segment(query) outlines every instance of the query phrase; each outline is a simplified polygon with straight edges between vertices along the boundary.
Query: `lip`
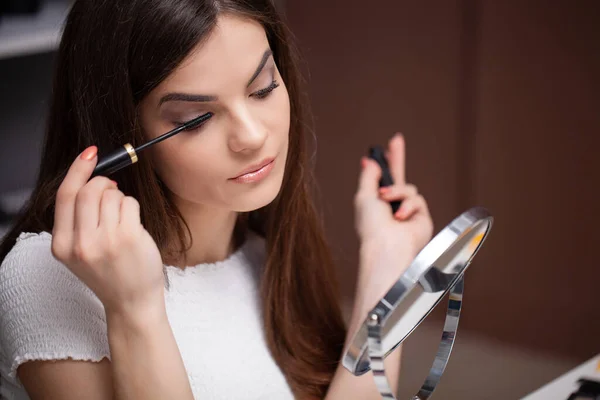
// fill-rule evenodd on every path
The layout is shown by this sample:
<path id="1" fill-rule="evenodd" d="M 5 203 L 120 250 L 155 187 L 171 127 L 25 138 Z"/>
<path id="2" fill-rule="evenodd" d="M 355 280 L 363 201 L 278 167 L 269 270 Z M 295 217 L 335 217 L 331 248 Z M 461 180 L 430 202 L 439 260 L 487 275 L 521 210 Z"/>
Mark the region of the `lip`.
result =
<path id="1" fill-rule="evenodd" d="M 259 163 L 251 166 L 243 170 L 240 174 L 235 177 L 228 179 L 230 180 L 239 182 L 244 183 L 254 182 L 262 179 L 269 173 L 273 166 L 275 159 L 274 157 L 270 157 L 265 159 Z"/>

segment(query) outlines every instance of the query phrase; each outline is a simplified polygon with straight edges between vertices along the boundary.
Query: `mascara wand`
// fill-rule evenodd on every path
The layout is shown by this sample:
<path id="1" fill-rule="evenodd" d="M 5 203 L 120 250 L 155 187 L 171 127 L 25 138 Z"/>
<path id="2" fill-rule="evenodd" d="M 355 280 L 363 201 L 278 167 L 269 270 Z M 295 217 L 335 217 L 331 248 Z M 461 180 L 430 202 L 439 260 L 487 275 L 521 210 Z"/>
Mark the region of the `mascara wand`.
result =
<path id="1" fill-rule="evenodd" d="M 101 158 L 95 168 L 90 179 L 99 175 L 108 176 L 124 168 L 137 162 L 139 153 L 143 150 L 175 135 L 183 131 L 192 129 L 197 127 L 212 117 L 213 113 L 206 113 L 154 139 L 135 148 L 129 143 Z"/>

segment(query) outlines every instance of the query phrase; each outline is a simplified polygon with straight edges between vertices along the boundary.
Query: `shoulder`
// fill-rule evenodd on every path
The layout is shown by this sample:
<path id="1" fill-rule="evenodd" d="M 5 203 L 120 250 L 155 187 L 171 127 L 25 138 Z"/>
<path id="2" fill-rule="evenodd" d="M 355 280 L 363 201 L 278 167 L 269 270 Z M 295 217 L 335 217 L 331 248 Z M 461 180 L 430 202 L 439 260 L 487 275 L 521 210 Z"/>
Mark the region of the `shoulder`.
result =
<path id="1" fill-rule="evenodd" d="M 8 252 L 0 267 L 0 276 L 5 275 L 7 270 L 14 274 L 17 270 L 25 274 L 30 271 L 32 262 L 36 264 L 42 263 L 47 264 L 51 262 L 56 265 L 59 262 L 52 257 L 51 249 L 52 235 L 47 232 L 34 233 L 28 232 L 23 232 L 18 237 L 12 249 Z"/>
<path id="2" fill-rule="evenodd" d="M 0 266 L 0 287 L 7 290 L 8 286 L 20 283 L 24 280 L 42 280 L 46 277 L 53 276 L 57 273 L 71 272 L 53 257 L 51 250 L 52 235 L 48 232 L 34 233 L 24 232 L 19 235 L 14 246 L 8 253 Z"/>
<path id="3" fill-rule="evenodd" d="M 78 360 L 84 359 L 99 360 L 108 355 L 108 349 L 104 308 L 93 292 L 64 265 L 53 257 L 51 250 L 51 234 L 47 232 L 40 233 L 22 233 L 0 266 L 0 325 L 4 327 L 0 332 L 0 350 L 5 360 L 9 362 L 10 374 L 14 377 L 18 366 L 24 362 L 32 360 L 51 360 L 71 358 Z"/>
<path id="4" fill-rule="evenodd" d="M 17 289 L 22 295 L 35 294 L 39 297 L 38 289 L 43 292 L 47 290 L 54 291 L 58 290 L 64 293 L 78 293 L 89 296 L 94 293 L 84 284 L 63 264 L 54 258 L 51 250 L 52 236 L 49 232 L 34 233 L 24 232 L 19 235 L 14 246 L 8 253 L 0 266 L 0 296 L 9 295 Z"/>

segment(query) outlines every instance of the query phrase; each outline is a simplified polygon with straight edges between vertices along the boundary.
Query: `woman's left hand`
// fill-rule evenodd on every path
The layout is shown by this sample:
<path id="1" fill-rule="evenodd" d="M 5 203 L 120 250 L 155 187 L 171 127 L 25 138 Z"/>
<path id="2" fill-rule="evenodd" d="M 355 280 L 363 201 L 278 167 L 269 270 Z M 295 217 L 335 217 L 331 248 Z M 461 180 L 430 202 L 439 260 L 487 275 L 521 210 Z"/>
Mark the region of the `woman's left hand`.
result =
<path id="1" fill-rule="evenodd" d="M 426 201 L 418 192 L 416 186 L 406 183 L 405 170 L 405 142 L 402 135 L 396 134 L 389 142 L 387 155 L 389 166 L 395 185 L 380 189 L 378 185 L 382 172 L 376 161 L 363 156 L 359 185 L 355 198 L 355 217 L 356 227 L 360 240 L 360 266 L 355 307 L 359 307 L 360 318 L 375 305 L 378 300 L 404 272 L 414 258 L 432 237 L 433 224 Z M 390 201 L 402 201 L 401 206 L 394 215 L 390 205 Z"/>

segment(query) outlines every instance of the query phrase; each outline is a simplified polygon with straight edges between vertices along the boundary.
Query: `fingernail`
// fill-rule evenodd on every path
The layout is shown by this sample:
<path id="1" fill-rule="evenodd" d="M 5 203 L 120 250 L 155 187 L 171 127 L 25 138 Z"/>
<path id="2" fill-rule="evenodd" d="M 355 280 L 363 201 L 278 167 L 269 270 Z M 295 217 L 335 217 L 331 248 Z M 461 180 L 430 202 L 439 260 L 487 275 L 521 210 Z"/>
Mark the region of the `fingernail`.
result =
<path id="1" fill-rule="evenodd" d="M 118 186 L 118 183 L 116 181 L 112 180 L 110 181 L 116 186 Z"/>
<path id="2" fill-rule="evenodd" d="M 380 189 L 379 187 L 379 191 L 382 195 L 383 194 L 389 193 L 390 189 L 389 187 L 381 187 Z"/>
<path id="3" fill-rule="evenodd" d="M 365 157 L 361 157 L 361 167 L 364 168 L 366 167 L 367 161 Z"/>
<path id="4" fill-rule="evenodd" d="M 95 146 L 91 146 L 89 147 L 81 153 L 81 159 L 88 161 L 93 159 L 97 154 L 97 147 Z"/>

